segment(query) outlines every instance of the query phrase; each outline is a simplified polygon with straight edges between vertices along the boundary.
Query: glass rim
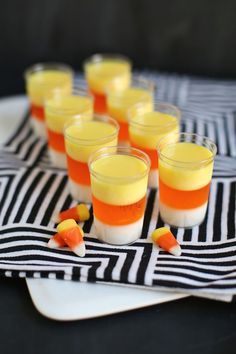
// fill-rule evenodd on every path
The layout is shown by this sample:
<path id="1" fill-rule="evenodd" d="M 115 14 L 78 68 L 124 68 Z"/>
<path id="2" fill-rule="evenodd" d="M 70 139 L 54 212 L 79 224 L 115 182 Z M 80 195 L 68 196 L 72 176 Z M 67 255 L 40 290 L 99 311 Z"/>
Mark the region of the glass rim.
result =
<path id="1" fill-rule="evenodd" d="M 154 110 L 150 112 L 147 112 L 133 116 L 133 119 L 131 116 L 131 111 L 136 108 L 143 107 L 143 104 L 139 102 L 128 109 L 127 115 L 128 119 L 128 123 L 133 126 L 149 130 L 149 129 L 153 129 L 161 127 L 168 127 L 176 125 L 174 122 L 163 125 L 159 124 L 152 125 L 150 124 L 146 124 L 135 121 L 134 117 L 141 116 L 152 113 L 160 113 L 172 115 L 172 114 L 167 113 L 160 111 L 155 107 L 160 106 L 164 106 L 169 107 L 174 110 L 176 111 L 176 116 L 173 115 L 173 117 L 177 118 L 178 124 L 179 124 L 181 117 L 181 110 L 176 106 L 167 102 L 160 102 L 154 101 Z"/>
<path id="2" fill-rule="evenodd" d="M 71 66 L 64 63 L 56 62 L 41 62 L 34 64 L 29 67 L 24 71 L 23 76 L 26 81 L 33 73 L 50 70 L 55 70 L 67 72 L 71 74 L 71 77 L 74 73 L 74 71 L 72 67 Z M 41 83 L 39 84 L 43 85 L 43 83 Z"/>
<path id="3" fill-rule="evenodd" d="M 131 69 L 132 65 L 132 61 L 126 56 L 121 54 L 109 53 L 95 53 L 84 60 L 82 65 L 85 71 L 87 65 L 91 63 L 99 63 L 105 60 L 110 59 L 117 61 L 124 62 L 128 63 Z"/>
<path id="4" fill-rule="evenodd" d="M 103 180 L 108 181 L 120 182 L 131 181 L 135 181 L 140 179 L 148 175 L 150 169 L 151 163 L 149 156 L 143 151 L 139 149 L 129 146 L 124 146 L 117 145 L 113 146 L 103 147 L 91 154 L 89 158 L 88 163 L 90 174 Z M 106 176 L 98 172 L 95 172 L 92 168 L 92 163 L 98 159 L 110 156 L 114 156 L 115 155 L 124 155 L 133 156 L 133 157 L 143 161 L 146 165 L 146 169 L 144 172 L 134 175 L 136 176 L 122 177 L 114 177 Z M 137 155 L 132 154 L 131 151 L 135 153 L 137 153 Z M 106 152 L 107 150 L 112 151 L 107 153 Z M 127 151 L 127 153 L 124 152 Z"/>
<path id="5" fill-rule="evenodd" d="M 187 166 L 193 166 L 206 165 L 212 162 L 214 159 L 216 155 L 217 151 L 217 147 L 213 140 L 212 140 L 206 136 L 194 133 L 180 132 L 178 133 L 172 133 L 168 134 L 159 140 L 157 147 L 158 155 L 158 157 L 166 162 L 172 166 L 181 167 L 185 168 Z M 191 161 L 187 162 L 181 161 L 167 157 L 161 152 L 161 148 L 163 147 L 163 141 L 171 136 L 184 137 L 193 137 L 199 139 L 203 142 L 207 142 L 208 145 L 204 144 L 197 144 L 196 141 L 186 141 L 187 143 L 191 143 L 199 145 L 204 147 L 211 151 L 212 155 L 211 157 L 197 161 Z M 178 139 L 176 142 L 172 142 L 165 144 L 165 146 L 170 145 L 174 145 L 182 141 Z M 175 165 L 178 164 L 177 166 Z"/>
<path id="6" fill-rule="evenodd" d="M 105 115 L 91 114 L 93 115 L 85 114 L 81 113 L 73 117 L 67 121 L 64 125 L 63 132 L 65 139 L 66 140 L 67 139 L 76 143 L 80 145 L 89 146 L 98 145 L 103 142 L 108 140 L 108 141 L 113 138 L 118 137 L 118 135 L 120 127 L 116 120 L 109 116 Z M 116 131 L 106 136 L 101 138 L 91 139 L 86 139 L 76 138 L 70 135 L 66 132 L 67 128 L 73 125 L 80 125 L 84 123 L 90 122 L 93 121 L 99 121 L 107 123 L 114 126 Z"/>
<path id="7" fill-rule="evenodd" d="M 52 105 L 50 105 L 50 102 L 56 100 L 56 101 L 66 97 L 83 97 L 88 98 L 91 102 L 92 106 L 92 110 L 93 110 L 93 106 L 94 98 L 85 88 L 74 86 L 71 93 L 69 94 L 64 95 L 57 94 L 57 89 L 55 89 L 55 97 L 52 97 L 46 100 L 45 101 L 45 109 L 46 109 L 51 113 L 66 115 L 70 115 L 71 114 L 75 115 L 79 114 L 79 115 L 84 113 L 82 112 L 74 113 L 76 109 L 68 108 L 56 107 Z M 58 90 L 59 94 L 62 91 Z"/>

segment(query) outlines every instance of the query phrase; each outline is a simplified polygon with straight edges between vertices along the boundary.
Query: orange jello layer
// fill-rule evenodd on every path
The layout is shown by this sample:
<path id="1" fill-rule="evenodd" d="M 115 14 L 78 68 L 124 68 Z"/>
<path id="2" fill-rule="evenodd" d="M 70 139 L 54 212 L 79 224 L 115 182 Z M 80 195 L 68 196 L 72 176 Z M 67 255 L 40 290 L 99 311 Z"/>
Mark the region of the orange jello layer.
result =
<path id="1" fill-rule="evenodd" d="M 71 179 L 75 182 L 79 184 L 86 185 L 90 185 L 90 176 L 89 172 L 88 165 L 87 163 L 81 162 L 72 158 L 67 154 L 67 158 L 68 174 Z"/>
<path id="2" fill-rule="evenodd" d="M 39 106 L 32 104 L 31 105 L 31 115 L 36 119 L 40 121 L 44 121 L 45 119 L 44 107 L 43 106 Z"/>
<path id="3" fill-rule="evenodd" d="M 128 141 L 129 139 L 128 123 L 123 121 L 118 121 L 120 127 L 118 139 L 121 141 Z"/>
<path id="4" fill-rule="evenodd" d="M 189 191 L 183 190 L 179 190 L 172 188 L 168 186 L 159 178 L 159 195 L 160 201 L 170 207 L 177 209 L 191 209 L 199 207 L 207 202 L 210 188 L 210 183 L 199 189 Z"/>
<path id="5" fill-rule="evenodd" d="M 94 99 L 94 112 L 102 114 L 107 112 L 106 96 L 105 94 L 101 94 L 97 93 L 90 88 L 89 92 L 93 95 Z"/>
<path id="6" fill-rule="evenodd" d="M 150 169 L 157 169 L 158 167 L 158 157 L 157 150 L 155 149 L 150 149 L 142 147 L 136 144 L 131 140 L 130 139 L 131 146 L 135 148 L 139 149 L 146 153 L 149 157 L 151 162 L 151 166 Z"/>
<path id="7" fill-rule="evenodd" d="M 58 133 L 53 131 L 49 129 L 47 130 L 48 134 L 48 143 L 49 147 L 50 147 L 55 150 L 61 153 L 65 153 L 65 145 L 64 138 L 63 134 Z"/>
<path id="8" fill-rule="evenodd" d="M 93 207 L 94 214 L 98 220 L 108 225 L 114 225 L 118 226 L 123 225 L 127 225 L 139 220 L 143 216 L 145 208 L 146 200 L 146 196 L 137 202 L 129 205 L 113 205 L 102 202 L 93 195 L 92 197 Z"/>

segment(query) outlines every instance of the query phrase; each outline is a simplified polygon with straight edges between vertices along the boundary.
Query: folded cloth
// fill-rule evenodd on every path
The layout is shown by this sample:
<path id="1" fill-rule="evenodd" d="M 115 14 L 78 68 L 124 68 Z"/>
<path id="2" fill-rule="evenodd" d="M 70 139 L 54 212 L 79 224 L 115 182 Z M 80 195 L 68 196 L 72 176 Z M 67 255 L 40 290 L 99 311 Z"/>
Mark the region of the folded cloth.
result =
<path id="1" fill-rule="evenodd" d="M 0 206 L 1 210 L 0 221 L 0 275 L 12 277 L 38 277 L 97 282 L 104 282 L 151 287 L 157 289 L 185 292 L 200 296 L 230 299 L 236 292 L 236 240 L 235 236 L 236 210 L 235 202 L 236 188 L 236 171 L 235 118 L 234 113 L 205 112 L 199 108 L 192 109 L 187 103 L 183 111 L 182 130 L 208 135 L 217 142 L 219 154 L 216 159 L 206 219 L 203 224 L 187 230 L 171 228 L 182 248 L 182 257 L 175 257 L 160 250 L 152 243 L 150 235 L 154 228 L 164 226 L 159 214 L 157 192 L 153 189 L 148 191 L 147 204 L 141 238 L 130 246 L 113 246 L 102 243 L 97 239 L 93 223 L 92 207 L 90 207 L 91 218 L 82 225 L 85 233 L 86 253 L 85 258 L 79 258 L 66 248 L 54 250 L 47 247 L 48 238 L 55 233 L 55 225 L 52 220 L 52 214 L 75 205 L 67 189 L 67 177 L 65 171 L 55 168 L 50 164 L 45 143 L 34 137 L 30 127 L 28 113 L 24 118 L 16 131 L 3 148 L 0 157 L 1 164 L 0 175 Z"/>

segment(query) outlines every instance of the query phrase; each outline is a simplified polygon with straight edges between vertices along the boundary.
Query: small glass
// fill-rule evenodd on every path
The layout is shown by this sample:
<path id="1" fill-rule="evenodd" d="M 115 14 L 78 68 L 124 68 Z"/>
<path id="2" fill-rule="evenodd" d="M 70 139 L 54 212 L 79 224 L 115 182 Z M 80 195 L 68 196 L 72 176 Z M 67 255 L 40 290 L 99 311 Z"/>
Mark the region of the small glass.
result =
<path id="1" fill-rule="evenodd" d="M 141 234 L 145 208 L 148 176 L 150 165 L 150 161 L 148 156 L 140 150 L 129 147 L 121 147 L 119 146 L 100 149 L 93 154 L 89 160 L 94 218 L 94 222 L 97 234 L 100 240 L 109 244 L 120 245 L 130 244 L 139 238 Z"/>
<path id="2" fill-rule="evenodd" d="M 26 83 L 26 89 L 31 105 L 31 123 L 35 134 L 40 137 L 46 139 L 47 135 L 46 133 L 44 104 L 45 100 L 50 98 L 56 93 L 62 95 L 66 95 L 71 93 L 73 82 L 73 71 L 71 67 L 67 65 L 59 63 L 39 63 L 32 66 L 25 71 L 24 76 Z"/>
<path id="3" fill-rule="evenodd" d="M 45 106 L 45 111 L 47 131 L 49 155 L 54 166 L 61 168 L 67 168 L 66 159 L 64 137 L 63 132 L 65 123 L 72 118 L 74 118 L 83 114 L 88 120 L 92 119 L 93 111 L 93 97 L 87 93 L 87 91 L 81 88 L 74 87 L 70 95 L 61 95 L 57 93 L 50 99 L 46 101 Z"/>
<path id="4" fill-rule="evenodd" d="M 205 217 L 207 206 L 214 161 L 217 149 L 215 144 L 207 137 L 195 134 L 185 133 L 172 134 L 172 141 L 170 141 L 168 136 L 161 139 L 158 146 L 159 162 L 159 207 L 161 216 L 164 222 L 176 227 L 181 227 L 188 228 L 201 224 Z"/>
<path id="5" fill-rule="evenodd" d="M 133 107 L 128 111 L 129 127 L 129 137 L 131 146 L 138 148 L 145 152 L 149 157 L 151 161 L 151 169 L 150 169 L 148 185 L 151 188 L 158 188 L 158 164 L 157 145 L 160 139 L 168 135 L 167 140 L 171 141 L 171 134 L 179 133 L 179 126 L 181 114 L 180 110 L 175 106 L 168 103 L 160 102 L 155 101 L 154 104 L 154 110 L 151 112 L 143 113 L 143 106 L 139 104 Z"/>
<path id="6" fill-rule="evenodd" d="M 94 115 L 91 120 L 91 116 L 82 115 L 69 121 L 65 124 L 64 133 L 67 162 L 70 192 L 73 198 L 79 201 L 87 203 L 91 203 L 92 199 L 91 199 L 90 176 L 88 166 L 88 159 L 91 154 L 100 148 L 107 146 L 112 146 L 117 145 L 119 128 L 117 122 L 113 119 L 107 116 L 100 116 Z"/>
<path id="7" fill-rule="evenodd" d="M 116 91 L 112 90 L 112 88 L 108 86 L 107 91 L 107 102 L 108 114 L 112 117 L 117 120 L 120 126 L 119 139 L 119 145 L 129 145 L 128 117 L 128 112 L 131 107 L 135 105 L 139 104 L 139 114 L 149 112 L 153 110 L 153 100 L 154 90 L 155 86 L 153 82 L 144 78 L 140 76 L 136 78 L 133 78 L 130 87 L 123 90 Z"/>
<path id="8" fill-rule="evenodd" d="M 132 65 L 130 60 L 125 56 L 109 54 L 96 54 L 85 60 L 84 65 L 85 76 L 88 84 L 89 90 L 94 96 L 94 109 L 95 113 L 102 114 L 107 114 L 106 93 L 106 89 L 109 84 L 114 90 L 121 90 L 125 89 L 129 86 L 131 77 L 131 69 Z"/>

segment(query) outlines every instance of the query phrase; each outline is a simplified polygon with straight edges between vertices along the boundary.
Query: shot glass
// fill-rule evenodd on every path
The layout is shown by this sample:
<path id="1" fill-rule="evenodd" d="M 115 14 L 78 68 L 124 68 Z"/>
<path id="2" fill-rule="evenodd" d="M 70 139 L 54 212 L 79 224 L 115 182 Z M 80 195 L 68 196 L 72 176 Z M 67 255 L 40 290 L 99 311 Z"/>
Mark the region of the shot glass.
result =
<path id="1" fill-rule="evenodd" d="M 128 111 L 130 144 L 134 147 L 142 150 L 148 155 L 151 161 L 151 166 L 149 174 L 148 186 L 151 188 L 158 188 L 158 160 L 157 147 L 159 140 L 165 136 L 168 136 L 167 141 L 171 142 L 171 134 L 175 134 L 179 132 L 179 123 L 181 114 L 178 108 L 168 103 L 154 102 L 154 110 L 151 112 L 143 113 L 143 106 L 139 104 L 133 107 Z"/>
<path id="2" fill-rule="evenodd" d="M 139 104 L 139 114 L 149 112 L 153 110 L 153 103 L 154 87 L 155 87 L 153 82 L 144 78 L 140 76 L 141 77 L 133 78 L 130 87 L 123 90 L 115 91 L 110 87 L 108 85 L 107 92 L 107 102 L 108 114 L 113 118 L 117 120 L 120 126 L 119 139 L 119 145 L 129 145 L 128 117 L 128 112 L 131 107 L 135 105 Z"/>
<path id="3" fill-rule="evenodd" d="M 159 206 L 161 216 L 164 222 L 176 227 L 191 227 L 201 224 L 205 217 L 207 206 L 214 161 L 217 149 L 215 144 L 207 137 L 195 134 L 184 133 L 180 133 L 172 137 L 171 143 L 168 136 L 161 139 L 158 146 L 159 162 Z"/>
<path id="4" fill-rule="evenodd" d="M 54 166 L 61 168 L 67 168 L 64 137 L 63 132 L 65 123 L 71 119 L 77 116 L 83 115 L 84 119 L 87 117 L 88 120 L 92 119 L 93 113 L 93 97 L 81 88 L 75 87 L 70 95 L 65 95 L 55 94 L 54 97 L 46 101 L 45 106 L 45 111 L 47 131 L 49 155 Z"/>
<path id="5" fill-rule="evenodd" d="M 42 138 L 46 139 L 47 135 L 46 134 L 45 119 L 44 102 L 51 97 L 56 93 L 61 95 L 66 94 L 64 95 L 70 94 L 72 89 L 73 75 L 73 70 L 68 66 L 64 64 L 58 63 L 40 63 L 34 65 L 25 71 L 24 75 L 26 83 L 26 89 L 31 105 L 31 122 L 34 133 L 38 136 Z"/>
<path id="6" fill-rule="evenodd" d="M 148 156 L 140 150 L 129 147 L 121 147 L 119 146 L 100 149 L 91 156 L 89 161 L 89 165 L 91 180 L 92 198 L 94 217 L 94 221 L 97 235 L 100 240 L 109 244 L 120 245 L 130 244 L 139 238 L 142 230 L 146 199 L 148 175 L 150 165 L 150 161 Z"/>
<path id="7" fill-rule="evenodd" d="M 106 93 L 106 89 L 108 85 L 112 87 L 114 91 L 126 89 L 130 85 L 131 71 L 131 61 L 127 58 L 123 56 L 119 55 L 105 54 L 96 54 L 84 61 L 84 70 L 86 79 L 88 84 L 89 90 L 94 96 L 94 109 L 95 113 L 102 114 L 107 114 Z"/>
<path id="8" fill-rule="evenodd" d="M 81 202 L 92 203 L 91 194 L 90 177 L 88 163 L 89 156 L 98 149 L 104 147 L 117 145 L 119 127 L 116 121 L 109 117 L 105 116 L 98 116 L 94 115 L 92 118 L 82 114 L 80 117 L 72 119 L 65 124 L 64 132 L 67 162 L 70 192 L 73 198 Z"/>

